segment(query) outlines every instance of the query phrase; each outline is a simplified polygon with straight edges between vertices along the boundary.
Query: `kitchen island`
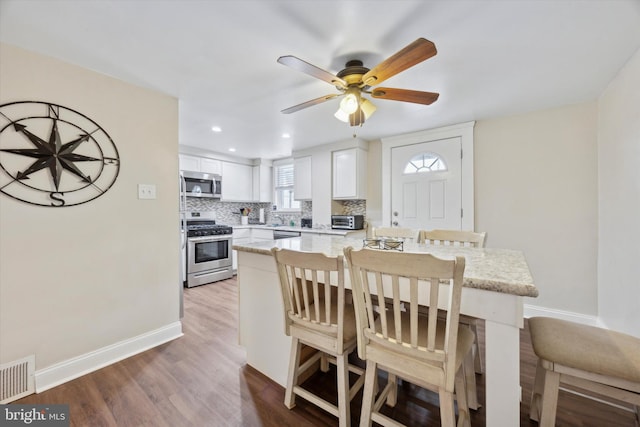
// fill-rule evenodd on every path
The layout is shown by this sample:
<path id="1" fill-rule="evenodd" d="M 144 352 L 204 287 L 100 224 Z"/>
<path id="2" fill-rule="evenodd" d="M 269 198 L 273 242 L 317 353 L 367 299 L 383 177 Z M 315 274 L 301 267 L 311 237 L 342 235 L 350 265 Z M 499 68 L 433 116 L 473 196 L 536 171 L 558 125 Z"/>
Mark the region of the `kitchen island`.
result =
<path id="1" fill-rule="evenodd" d="M 457 248 L 422 245 L 411 242 L 404 242 L 404 251 L 428 252 L 440 257 L 464 256 L 466 260 L 461 308 L 462 313 L 485 320 L 486 374 L 486 426 L 510 426 L 519 425 L 520 410 L 519 361 L 519 329 L 523 327 L 523 298 L 536 297 L 538 293 L 523 254 L 518 251 L 489 248 Z M 275 247 L 301 251 L 322 252 L 331 256 L 342 254 L 343 248 L 349 246 L 359 249 L 363 246 L 362 238 L 339 237 L 323 235 L 307 235 L 297 238 L 241 244 L 234 244 L 233 249 L 238 252 L 239 320 L 239 343 L 246 349 L 247 363 L 281 385 L 285 387 L 289 360 L 290 340 L 284 333 L 284 316 L 276 266 L 270 250 Z M 350 287 L 348 273 L 346 286 Z"/>

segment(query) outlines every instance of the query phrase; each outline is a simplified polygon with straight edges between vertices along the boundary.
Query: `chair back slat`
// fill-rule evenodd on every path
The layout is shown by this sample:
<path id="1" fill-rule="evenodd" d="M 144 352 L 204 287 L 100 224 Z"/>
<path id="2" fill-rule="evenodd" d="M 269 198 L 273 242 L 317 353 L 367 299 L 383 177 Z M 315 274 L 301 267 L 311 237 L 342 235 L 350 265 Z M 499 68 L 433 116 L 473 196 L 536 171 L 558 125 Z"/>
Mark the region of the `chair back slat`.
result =
<path id="1" fill-rule="evenodd" d="M 392 303 L 393 307 L 393 312 L 395 328 L 395 336 L 402 336 L 402 322 L 398 320 L 401 319 L 402 313 L 402 309 L 403 305 L 400 299 L 400 290 L 399 277 L 395 275 L 392 279 L 393 293 L 393 299 Z"/>
<path id="2" fill-rule="evenodd" d="M 428 338 L 427 348 L 431 351 L 435 350 L 435 345 L 436 329 L 438 321 L 437 310 L 429 310 L 428 315 Z M 435 278 L 430 278 L 430 296 L 429 298 L 432 303 L 432 305 L 435 300 L 436 307 L 439 299 L 439 280 Z"/>
<path id="3" fill-rule="evenodd" d="M 455 359 L 461 293 L 465 260 L 459 256 L 454 259 L 441 259 L 427 253 L 393 252 L 378 250 L 345 248 L 345 257 L 349 266 L 358 331 L 358 351 L 361 358 L 365 359 L 368 346 L 375 345 L 392 351 L 396 354 L 408 354 L 442 367 L 452 388 L 455 375 L 455 364 L 446 362 Z M 421 306 L 419 298 L 428 298 L 426 305 L 436 307 L 445 296 L 447 301 L 440 309 L 447 311 L 446 319 L 438 318 L 437 310 L 429 310 L 428 316 L 419 315 Z"/>
<path id="4" fill-rule="evenodd" d="M 412 348 L 418 348 L 418 281 L 417 277 L 409 277 L 410 303 L 410 343 Z"/>
<path id="5" fill-rule="evenodd" d="M 331 286 L 327 285 L 328 286 L 323 286 L 324 290 L 324 300 L 327 301 L 331 301 L 332 299 L 331 290 Z M 325 304 L 325 320 L 328 324 L 329 323 L 331 318 L 331 304 Z M 327 269 L 323 273 L 323 277 L 330 277 L 330 273 Z"/>
<path id="6" fill-rule="evenodd" d="M 418 243 L 423 243 L 433 245 L 457 246 L 468 247 L 479 247 L 481 248 L 485 246 L 486 232 L 477 232 L 457 230 L 420 230 L 418 233 Z"/>

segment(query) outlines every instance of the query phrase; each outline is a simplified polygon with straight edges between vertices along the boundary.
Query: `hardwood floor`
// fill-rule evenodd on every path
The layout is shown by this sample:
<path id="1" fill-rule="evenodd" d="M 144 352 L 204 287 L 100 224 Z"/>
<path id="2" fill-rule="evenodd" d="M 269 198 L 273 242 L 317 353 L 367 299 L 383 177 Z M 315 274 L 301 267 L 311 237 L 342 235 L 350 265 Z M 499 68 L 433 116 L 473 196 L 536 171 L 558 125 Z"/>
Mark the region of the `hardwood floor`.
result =
<path id="1" fill-rule="evenodd" d="M 273 426 L 337 426 L 337 419 L 300 398 L 292 411 L 283 406 L 284 389 L 244 363 L 244 350 L 237 345 L 237 287 L 234 279 L 185 290 L 185 316 L 183 320 L 184 337 L 129 358 L 39 394 L 28 396 L 14 403 L 52 404 L 65 403 L 70 404 L 71 426 Z M 606 426 L 633 426 L 634 420 L 632 413 L 560 391 L 557 426 Z M 400 421 L 413 426 L 440 425 L 437 395 L 403 382 L 399 392 L 398 403 L 395 408 L 386 409 Z M 527 328 L 521 332 L 521 381 L 523 396 L 521 407 L 521 426 L 538 426 L 527 418 L 536 360 L 531 348 Z M 335 397 L 335 376 L 331 369 L 327 374 L 317 373 L 307 381 L 308 387 L 330 398 Z M 485 414 L 483 408 L 472 412 L 472 426 L 485 426 Z M 356 396 L 352 405 L 352 425 L 356 425 L 359 418 L 360 396 Z M 480 401 L 484 403 L 484 375 L 477 375 Z M 483 344 L 483 327 L 478 333 Z"/>

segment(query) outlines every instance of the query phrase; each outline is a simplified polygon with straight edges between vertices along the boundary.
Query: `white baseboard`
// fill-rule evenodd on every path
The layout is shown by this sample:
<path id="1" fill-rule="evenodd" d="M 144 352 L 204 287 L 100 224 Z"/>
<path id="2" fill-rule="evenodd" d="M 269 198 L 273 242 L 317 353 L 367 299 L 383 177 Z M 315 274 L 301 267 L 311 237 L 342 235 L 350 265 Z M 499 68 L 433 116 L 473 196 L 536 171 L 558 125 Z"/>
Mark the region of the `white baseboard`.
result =
<path id="1" fill-rule="evenodd" d="M 597 316 L 588 315 L 572 312 L 524 304 L 524 317 L 527 318 L 539 316 L 544 317 L 548 317 L 565 320 L 587 325 L 603 327 L 603 325 Z"/>
<path id="2" fill-rule="evenodd" d="M 53 365 L 35 372 L 35 383 L 36 393 L 39 393 L 124 359 L 180 337 L 183 335 L 181 322 L 178 321 L 160 328 L 146 333 L 99 349 L 71 359 Z"/>

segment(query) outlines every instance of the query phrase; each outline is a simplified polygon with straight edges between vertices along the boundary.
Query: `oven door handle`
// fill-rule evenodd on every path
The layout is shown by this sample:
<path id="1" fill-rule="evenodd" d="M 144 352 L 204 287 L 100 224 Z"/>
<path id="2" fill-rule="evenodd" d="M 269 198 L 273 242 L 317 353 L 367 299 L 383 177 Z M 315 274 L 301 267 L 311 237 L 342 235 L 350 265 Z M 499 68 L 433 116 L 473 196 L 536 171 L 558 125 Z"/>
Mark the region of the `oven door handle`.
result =
<path id="1" fill-rule="evenodd" d="M 212 235 L 210 236 L 200 236 L 188 237 L 188 241 L 196 242 L 211 241 L 230 240 L 232 237 L 232 235 Z"/>

